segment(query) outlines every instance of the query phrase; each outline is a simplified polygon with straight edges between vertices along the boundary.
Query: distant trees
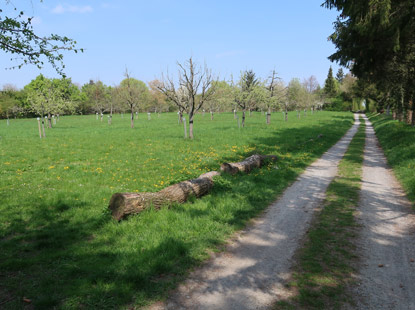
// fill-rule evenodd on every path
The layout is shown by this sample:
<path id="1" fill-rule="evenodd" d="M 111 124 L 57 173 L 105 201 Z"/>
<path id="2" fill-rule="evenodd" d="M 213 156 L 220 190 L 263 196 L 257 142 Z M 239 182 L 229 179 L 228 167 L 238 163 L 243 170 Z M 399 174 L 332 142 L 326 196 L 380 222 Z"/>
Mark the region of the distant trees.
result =
<path id="1" fill-rule="evenodd" d="M 124 76 L 126 78 L 122 81 L 117 89 L 116 94 L 119 99 L 120 103 L 125 105 L 131 113 L 131 128 L 134 128 L 134 112 L 138 109 L 139 105 L 144 104 L 148 98 L 149 94 L 148 88 L 145 83 L 141 81 L 131 77 L 130 73 L 126 69 Z"/>
<path id="2" fill-rule="evenodd" d="M 109 88 L 102 81 L 98 80 L 94 81 L 90 79 L 90 82 L 82 86 L 82 91 L 84 94 L 84 101 L 88 107 L 101 115 L 106 111 L 110 110 L 111 104 L 111 93 Z"/>
<path id="3" fill-rule="evenodd" d="M 42 123 L 45 115 L 48 119 L 48 124 L 50 128 L 52 127 L 51 116 L 54 114 L 59 114 L 68 111 L 74 111 L 77 103 L 74 98 L 79 97 L 79 89 L 73 85 L 69 79 L 61 78 L 63 79 L 48 79 L 41 74 L 35 78 L 37 79 L 32 80 L 24 89 L 27 95 L 27 102 L 29 103 L 31 111 L 42 117 Z"/>
<path id="4" fill-rule="evenodd" d="M 165 96 L 179 108 L 179 112 L 185 111 L 188 115 L 189 129 L 189 138 L 194 139 L 193 126 L 195 113 L 200 110 L 207 101 L 211 100 L 215 92 L 214 81 L 211 71 L 206 65 L 202 67 L 193 62 L 192 56 L 183 64 L 178 62 L 177 64 L 179 68 L 177 81 L 172 77 L 168 75 L 162 77 L 161 83 L 158 88 Z"/>

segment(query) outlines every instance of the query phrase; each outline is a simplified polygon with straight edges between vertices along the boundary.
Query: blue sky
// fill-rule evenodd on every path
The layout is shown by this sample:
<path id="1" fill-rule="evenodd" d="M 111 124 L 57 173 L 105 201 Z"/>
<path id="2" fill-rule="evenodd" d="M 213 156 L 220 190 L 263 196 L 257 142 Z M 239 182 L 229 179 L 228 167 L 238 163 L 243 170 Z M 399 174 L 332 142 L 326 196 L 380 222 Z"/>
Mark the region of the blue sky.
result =
<path id="1" fill-rule="evenodd" d="M 332 25 L 338 12 L 319 7 L 323 0 L 273 1 L 232 1 L 161 0 L 143 1 L 104 1 L 94 0 L 88 1 L 16 0 L 12 3 L 22 5 L 26 15 L 35 17 L 34 22 L 35 30 L 44 35 L 55 33 L 75 39 L 85 52 L 81 54 L 65 53 L 66 74 L 76 83 L 83 84 L 92 79 L 99 79 L 108 85 L 117 85 L 123 78 L 123 73 L 127 66 L 133 77 L 147 82 L 159 77 L 168 69 L 170 73 L 176 73 L 176 61 L 183 62 L 191 56 L 199 63 L 206 63 L 218 77 L 228 79 L 233 75 L 236 80 L 242 70 L 253 69 L 259 77 L 266 78 L 274 67 L 281 77 L 286 82 L 295 77 L 302 79 L 315 74 L 320 84 L 324 83 L 330 65 L 337 71 L 338 67 L 326 58 L 335 51 L 333 44 L 326 39 L 334 29 Z M 21 88 L 41 73 L 48 77 L 58 76 L 48 64 L 41 71 L 31 65 L 18 70 L 4 70 L 14 64 L 10 61 L 11 55 L 0 52 L 0 87 L 8 82 Z"/>

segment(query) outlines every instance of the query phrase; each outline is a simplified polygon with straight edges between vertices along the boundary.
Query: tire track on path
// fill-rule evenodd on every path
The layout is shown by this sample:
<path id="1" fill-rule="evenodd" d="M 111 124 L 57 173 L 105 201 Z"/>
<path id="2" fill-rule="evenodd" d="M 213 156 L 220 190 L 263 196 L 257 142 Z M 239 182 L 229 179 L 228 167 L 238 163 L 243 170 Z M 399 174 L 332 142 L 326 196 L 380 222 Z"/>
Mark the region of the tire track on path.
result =
<path id="1" fill-rule="evenodd" d="M 415 216 L 410 203 L 400 185 L 387 165 L 386 159 L 375 135 L 372 125 L 365 116 L 366 128 L 366 141 L 363 166 L 362 185 L 360 197 L 358 221 L 363 227 L 357 242 L 359 256 L 361 257 L 357 279 L 357 286 L 351 290 L 356 303 L 350 308 L 357 309 L 415 309 Z"/>
<path id="2" fill-rule="evenodd" d="M 308 167 L 290 187 L 286 189 L 281 197 L 266 210 L 262 216 L 254 221 L 253 225 L 242 231 L 228 247 L 226 251 L 215 256 L 202 267 L 191 273 L 188 279 L 175 290 L 164 304 L 155 304 L 149 309 L 196 309 L 200 310 L 215 309 L 232 310 L 267 309 L 287 294 L 284 285 L 290 276 L 290 268 L 292 264 L 292 258 L 311 222 L 314 210 L 319 207 L 324 198 L 327 187 L 337 173 L 337 166 L 344 154 L 359 125 L 358 116 L 355 115 L 355 123 L 345 136 L 341 139 L 320 158 Z"/>

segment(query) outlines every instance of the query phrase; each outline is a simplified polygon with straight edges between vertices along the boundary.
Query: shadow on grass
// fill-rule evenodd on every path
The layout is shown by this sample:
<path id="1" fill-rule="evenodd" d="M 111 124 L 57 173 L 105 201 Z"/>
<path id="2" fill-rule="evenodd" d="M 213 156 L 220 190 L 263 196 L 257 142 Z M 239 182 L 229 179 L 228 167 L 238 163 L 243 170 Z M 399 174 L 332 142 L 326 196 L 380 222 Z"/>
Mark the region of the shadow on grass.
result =
<path id="1" fill-rule="evenodd" d="M 149 211 L 121 224 L 115 223 L 107 212 L 97 212 L 86 202 L 79 201 L 69 195 L 55 201 L 33 201 L 11 208 L 15 210 L 30 209 L 24 215 L 10 214 L 10 222 L 2 232 L 0 272 L 6 278 L 7 291 L 16 298 L 2 305 L 6 309 L 19 309 L 24 307 L 23 297 L 32 299 L 32 305 L 37 309 L 51 309 L 55 308 L 70 309 L 110 309 L 126 307 L 130 305 L 141 306 L 164 297 L 171 288 L 184 277 L 188 269 L 205 257 L 206 249 L 217 247 L 232 231 L 242 228 L 248 220 L 258 214 L 290 184 L 294 181 L 301 171 L 337 141 L 351 125 L 351 118 L 340 117 L 328 124 L 280 130 L 270 137 L 253 140 L 250 145 L 256 149 L 249 153 L 240 153 L 233 157 L 220 158 L 222 162 L 238 161 L 240 156 L 247 157 L 253 153 L 270 154 L 275 152 L 277 145 L 279 161 L 253 171 L 250 175 L 220 176 L 211 194 L 191 204 L 187 204 L 165 211 L 155 212 Z M 147 244 L 141 242 L 141 236 L 133 232 L 144 225 L 159 230 L 165 229 L 164 237 Z M 195 233 L 183 229 L 184 235 L 168 233 L 170 228 L 180 232 L 183 226 L 173 226 L 181 218 L 189 218 L 188 222 L 182 222 L 189 226 L 198 225 L 201 232 Z M 163 217 L 168 219 L 166 227 L 157 223 Z M 227 227 L 221 233 L 215 231 L 216 227 Z M 125 232 L 123 226 L 131 226 L 130 234 Z M 205 230 L 203 219 L 211 228 Z M 323 138 L 317 139 L 318 134 L 324 134 Z"/>

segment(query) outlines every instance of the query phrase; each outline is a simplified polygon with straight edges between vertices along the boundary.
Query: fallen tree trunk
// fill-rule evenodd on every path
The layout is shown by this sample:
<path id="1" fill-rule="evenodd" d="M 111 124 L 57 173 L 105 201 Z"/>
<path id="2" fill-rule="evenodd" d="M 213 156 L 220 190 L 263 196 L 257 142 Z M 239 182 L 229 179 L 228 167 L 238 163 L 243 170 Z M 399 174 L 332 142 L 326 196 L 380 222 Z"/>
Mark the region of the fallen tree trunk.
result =
<path id="1" fill-rule="evenodd" d="M 183 203 L 193 196 L 198 198 L 208 193 L 213 186 L 213 177 L 221 174 L 215 170 L 201 175 L 198 178 L 181 182 L 170 186 L 156 193 L 116 193 L 111 197 L 109 205 L 113 218 L 119 221 L 131 214 L 135 214 L 139 213 L 145 209 L 152 206 L 158 209 L 165 205 L 169 205 L 173 203 Z M 252 155 L 243 161 L 236 163 L 223 163 L 220 170 L 232 174 L 239 172 L 249 173 L 252 169 L 261 167 L 268 159 L 274 161 L 278 158 L 273 155 Z"/>
<path id="2" fill-rule="evenodd" d="M 232 163 L 223 163 L 220 168 L 221 171 L 224 172 L 228 173 L 232 175 L 236 174 L 239 172 L 243 172 L 247 173 L 251 172 L 254 168 L 259 168 L 264 165 L 265 162 L 269 160 L 274 161 L 278 160 L 276 159 L 278 158 L 274 155 L 260 155 L 256 154 L 251 156 L 240 162 Z"/>
<path id="3" fill-rule="evenodd" d="M 112 215 L 116 220 L 120 220 L 131 214 L 136 214 L 151 206 L 152 206 L 158 209 L 164 205 L 168 205 L 175 202 L 182 203 L 188 200 L 191 196 L 200 197 L 208 193 L 213 186 L 213 177 L 221 174 L 215 171 L 212 171 L 201 175 L 196 179 L 184 181 L 170 186 L 156 193 L 117 193 L 112 196 L 109 205 Z"/>

